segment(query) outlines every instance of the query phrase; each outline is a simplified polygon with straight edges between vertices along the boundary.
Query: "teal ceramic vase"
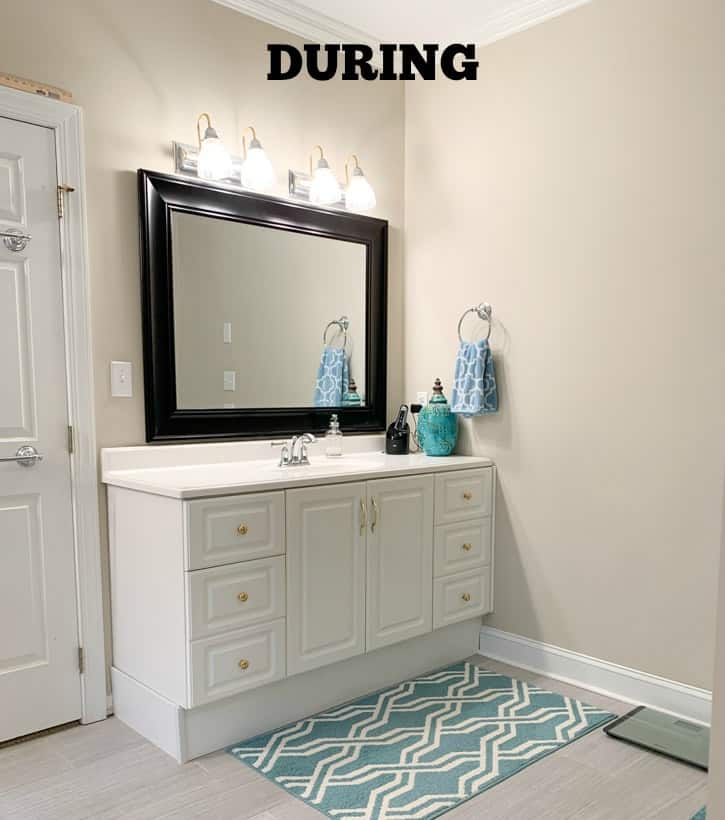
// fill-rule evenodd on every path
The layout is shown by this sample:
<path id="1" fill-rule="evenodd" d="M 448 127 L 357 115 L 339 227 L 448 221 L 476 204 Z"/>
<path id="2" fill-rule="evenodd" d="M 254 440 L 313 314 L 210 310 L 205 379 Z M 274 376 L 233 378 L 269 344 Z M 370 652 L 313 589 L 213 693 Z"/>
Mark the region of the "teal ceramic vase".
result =
<path id="1" fill-rule="evenodd" d="M 443 389 L 440 379 L 436 379 L 433 389 L 433 394 L 429 402 L 421 411 L 418 418 L 417 429 L 418 441 L 426 456 L 449 456 L 455 448 L 457 440 L 457 416 L 451 412 L 449 405 L 443 393 Z"/>
<path id="2" fill-rule="evenodd" d="M 349 383 L 347 391 L 343 394 L 342 401 L 342 406 L 351 407 L 357 407 L 362 405 L 361 397 L 357 391 L 357 387 L 354 378 L 350 377 Z"/>

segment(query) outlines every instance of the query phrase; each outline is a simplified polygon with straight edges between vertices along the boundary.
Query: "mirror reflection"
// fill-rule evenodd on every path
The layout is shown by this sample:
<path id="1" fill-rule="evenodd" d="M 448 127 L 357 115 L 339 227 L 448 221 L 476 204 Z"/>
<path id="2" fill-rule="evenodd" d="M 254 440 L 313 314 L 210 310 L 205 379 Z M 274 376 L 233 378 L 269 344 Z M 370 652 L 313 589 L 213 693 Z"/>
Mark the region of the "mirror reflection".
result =
<path id="1" fill-rule="evenodd" d="M 177 407 L 181 409 L 338 407 L 365 404 L 366 247 L 362 244 L 174 210 L 171 222 Z"/>

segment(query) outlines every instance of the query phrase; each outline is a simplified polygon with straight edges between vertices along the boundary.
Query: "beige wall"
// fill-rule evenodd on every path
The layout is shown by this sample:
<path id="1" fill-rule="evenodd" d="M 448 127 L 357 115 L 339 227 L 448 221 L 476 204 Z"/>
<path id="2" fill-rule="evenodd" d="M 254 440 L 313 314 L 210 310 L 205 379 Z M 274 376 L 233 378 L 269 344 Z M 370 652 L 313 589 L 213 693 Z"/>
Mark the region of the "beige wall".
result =
<path id="1" fill-rule="evenodd" d="M 715 677 L 713 689 L 713 720 L 710 753 L 710 771 L 708 783 L 708 817 L 715 818 L 725 817 L 725 498 L 722 509 L 723 534 L 721 550 L 719 574 L 719 597 L 717 606 L 716 649 Z"/>
<path id="2" fill-rule="evenodd" d="M 497 321 L 493 335 L 501 392 L 501 413 L 464 425 L 463 451 L 491 455 L 499 465 L 495 627 L 699 686 L 711 687 L 723 461 L 724 223 L 723 8 L 722 0 L 595 0 L 591 4 L 482 50 L 478 83 L 408 83 L 406 93 L 405 372 L 408 398 L 441 376 L 449 393 L 461 310 L 484 299 L 492 303 Z"/>
<path id="3" fill-rule="evenodd" d="M 313 144 L 322 142 L 332 168 L 341 174 L 346 156 L 354 150 L 376 190 L 378 206 L 373 215 L 390 220 L 390 289 L 389 402 L 392 407 L 401 399 L 401 230 L 403 219 L 403 89 L 399 83 L 314 82 L 305 78 L 279 83 L 268 82 L 266 44 L 271 41 L 297 42 L 295 37 L 207 0 L 66 0 L 56 3 L 42 0 L 3 4 L 0 28 L 0 70 L 69 88 L 85 114 L 87 182 L 98 445 L 103 447 L 144 442 L 136 177 L 138 167 L 172 172 L 171 140 L 194 142 L 197 114 L 208 110 L 227 145 L 239 147 L 242 129 L 252 123 L 277 169 L 282 194 L 288 166 L 304 170 Z M 130 360 L 134 365 L 134 399 L 111 399 L 108 370 L 111 359 Z"/>

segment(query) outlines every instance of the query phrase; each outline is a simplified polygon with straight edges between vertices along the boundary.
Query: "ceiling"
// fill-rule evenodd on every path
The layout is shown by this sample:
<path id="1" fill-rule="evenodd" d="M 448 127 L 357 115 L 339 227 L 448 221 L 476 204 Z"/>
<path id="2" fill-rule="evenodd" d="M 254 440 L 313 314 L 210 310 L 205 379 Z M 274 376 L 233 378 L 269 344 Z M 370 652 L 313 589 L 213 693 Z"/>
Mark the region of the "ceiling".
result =
<path id="1" fill-rule="evenodd" d="M 457 42 L 472 42 L 482 45 L 530 27 L 582 4 L 590 0 L 320 0 L 215 0 L 223 4 L 316 42 L 366 42 L 372 45 L 382 42 L 444 43 Z"/>

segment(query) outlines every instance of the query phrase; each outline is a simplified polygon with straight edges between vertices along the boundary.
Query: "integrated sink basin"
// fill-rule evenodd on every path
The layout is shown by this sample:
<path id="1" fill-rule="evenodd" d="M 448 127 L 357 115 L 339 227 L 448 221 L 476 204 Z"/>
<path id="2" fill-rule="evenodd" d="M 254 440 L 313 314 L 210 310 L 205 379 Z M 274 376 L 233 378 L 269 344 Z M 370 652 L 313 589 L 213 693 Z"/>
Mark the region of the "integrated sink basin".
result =
<path id="1" fill-rule="evenodd" d="M 381 451 L 384 444 L 382 436 L 352 437 L 344 444 L 350 451 L 337 458 L 325 457 L 323 440 L 309 447 L 310 465 L 279 466 L 279 452 L 272 451 L 268 442 L 190 445 L 165 448 L 119 448 L 103 452 L 103 479 L 105 483 L 133 490 L 180 499 L 189 499 L 254 492 L 264 492 L 322 484 L 346 483 L 398 476 L 445 471 L 491 465 L 490 459 L 461 456 L 428 457 L 420 453 L 405 455 L 388 455 Z"/>
<path id="2" fill-rule="evenodd" d="M 364 456 L 354 455 L 329 458 L 323 455 L 316 455 L 311 452 L 309 465 L 281 465 L 276 461 L 266 467 L 276 472 L 278 471 L 287 474 L 324 474 L 369 468 L 384 465 L 385 453 L 376 453 Z"/>

